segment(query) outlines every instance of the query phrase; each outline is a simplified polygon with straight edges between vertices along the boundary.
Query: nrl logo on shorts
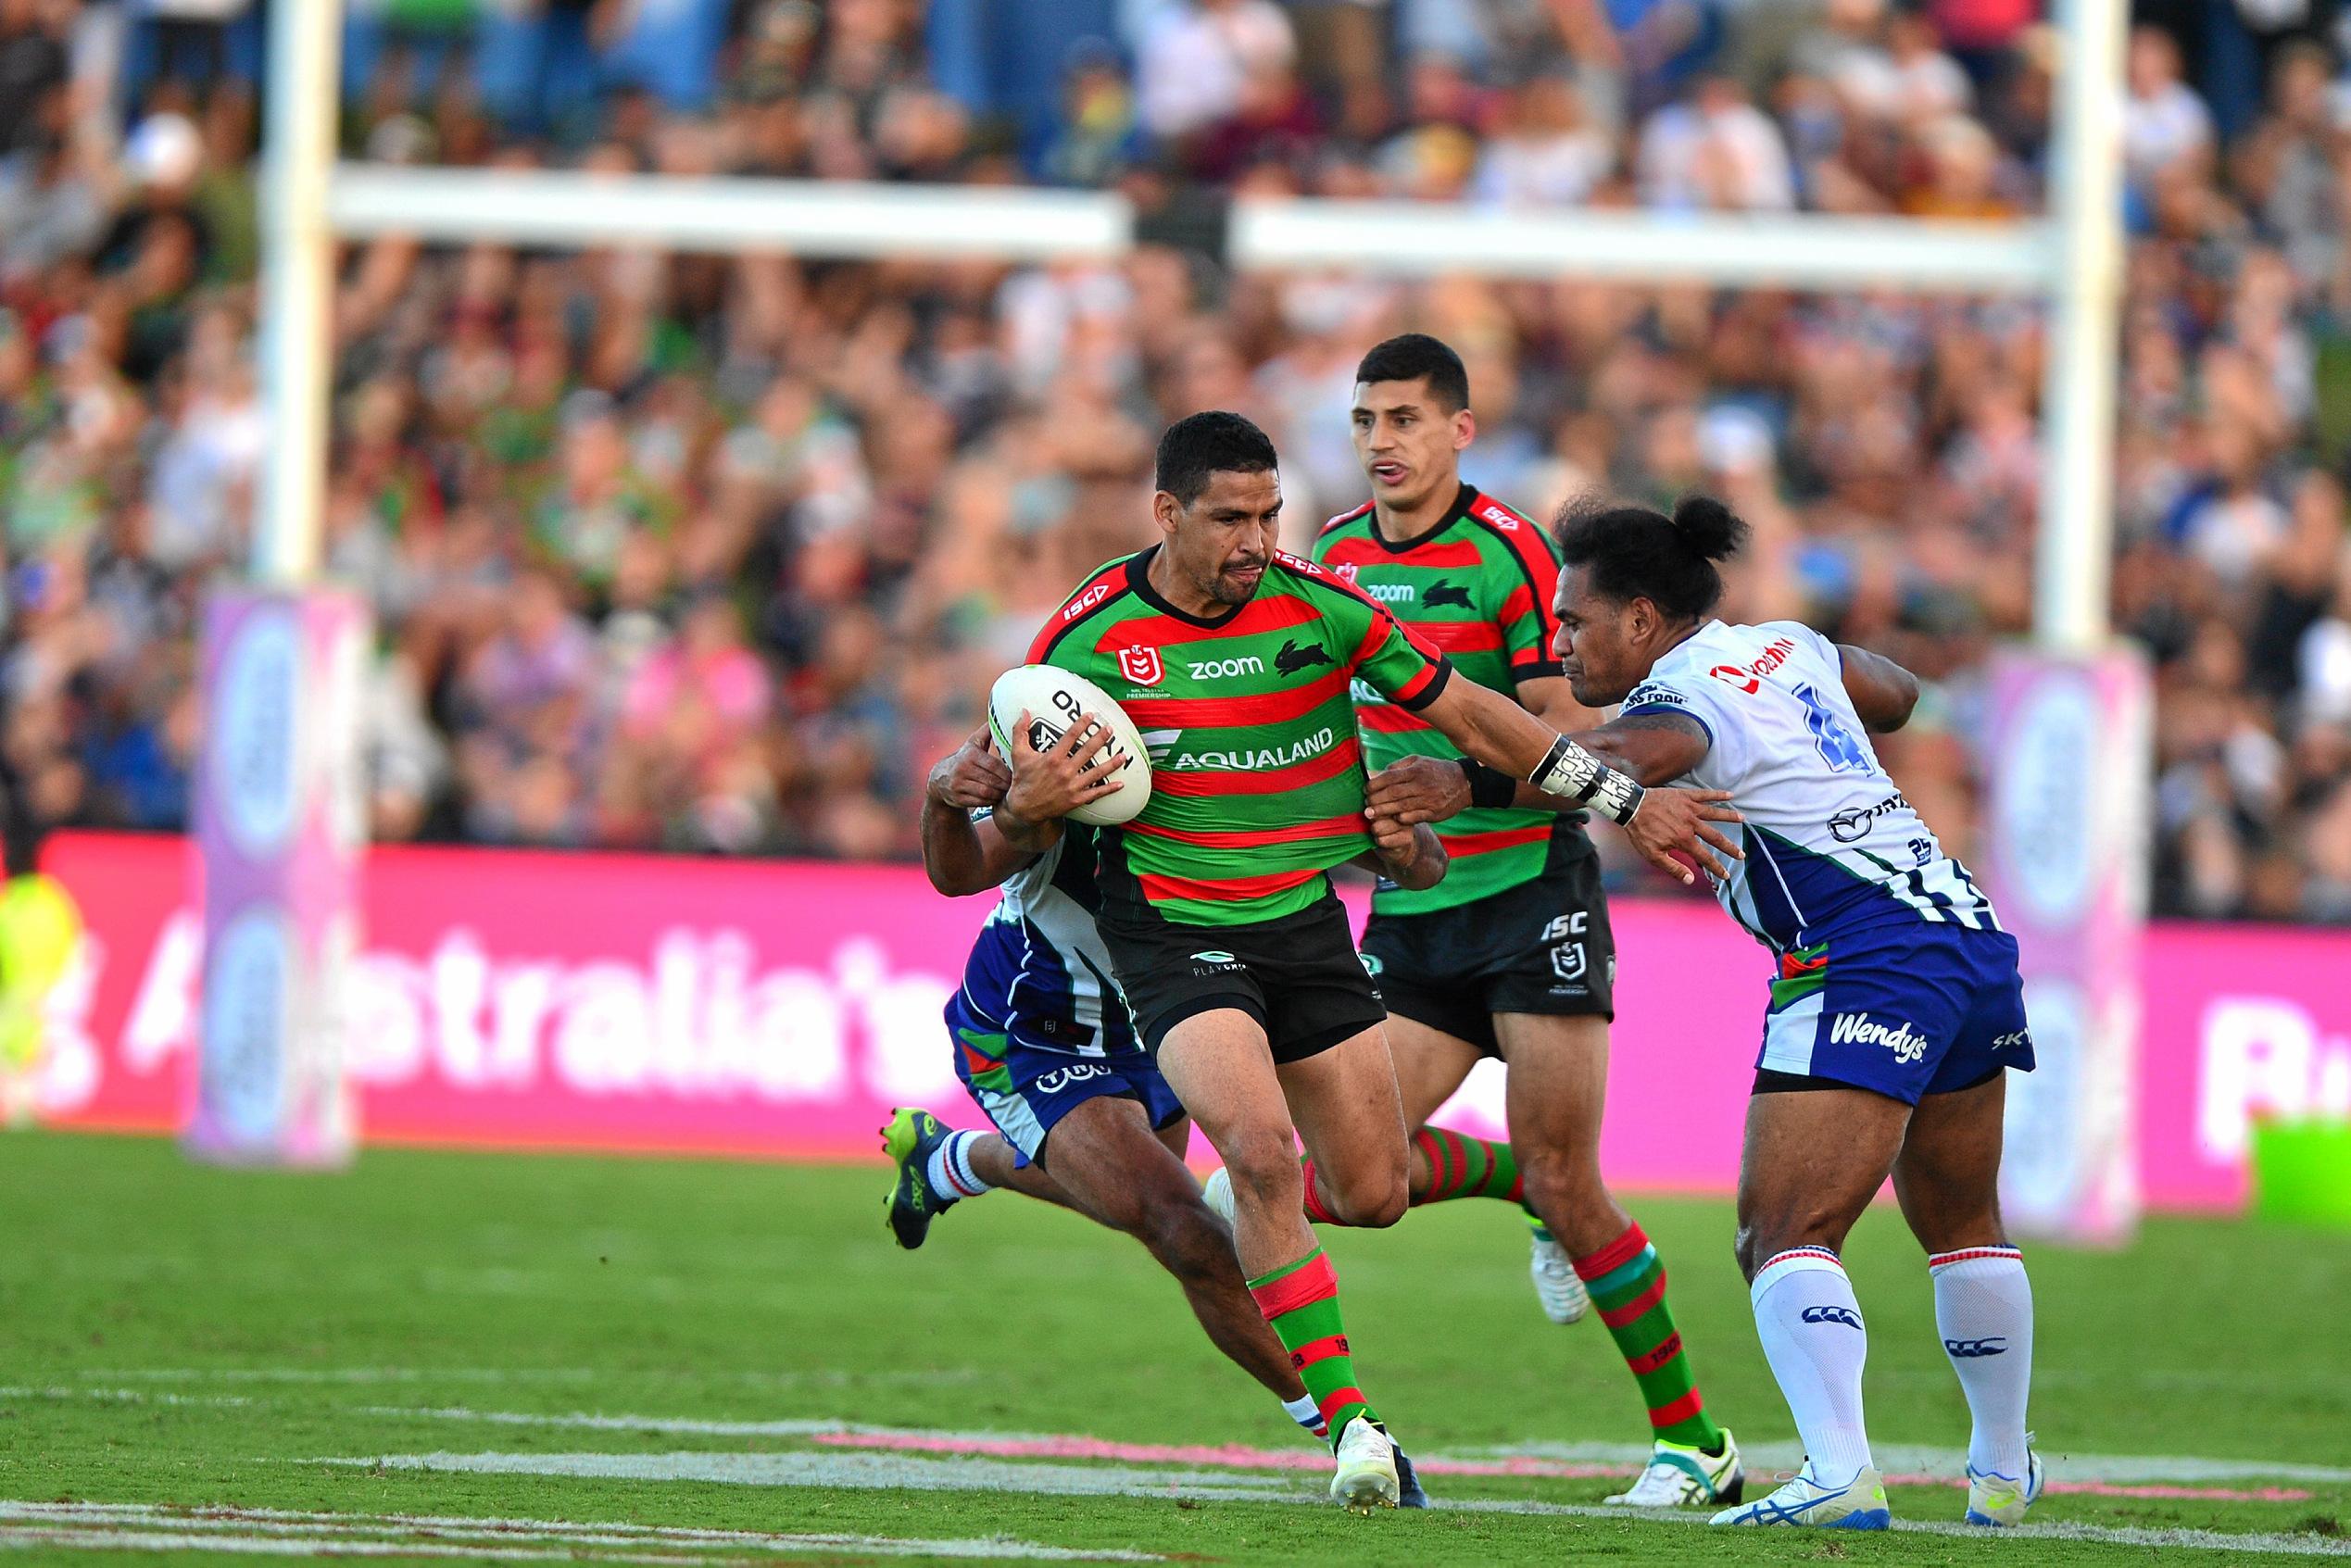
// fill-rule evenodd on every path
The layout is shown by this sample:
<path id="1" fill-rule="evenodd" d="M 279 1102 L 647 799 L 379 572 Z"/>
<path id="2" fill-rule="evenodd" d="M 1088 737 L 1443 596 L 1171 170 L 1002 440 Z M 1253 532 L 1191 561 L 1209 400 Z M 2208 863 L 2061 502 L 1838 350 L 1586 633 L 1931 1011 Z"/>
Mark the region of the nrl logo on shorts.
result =
<path id="1" fill-rule="evenodd" d="M 1164 670 L 1161 651 L 1155 647 L 1138 646 L 1120 649 L 1117 655 L 1120 671 L 1129 680 L 1139 685 L 1155 686 L 1163 680 Z"/>

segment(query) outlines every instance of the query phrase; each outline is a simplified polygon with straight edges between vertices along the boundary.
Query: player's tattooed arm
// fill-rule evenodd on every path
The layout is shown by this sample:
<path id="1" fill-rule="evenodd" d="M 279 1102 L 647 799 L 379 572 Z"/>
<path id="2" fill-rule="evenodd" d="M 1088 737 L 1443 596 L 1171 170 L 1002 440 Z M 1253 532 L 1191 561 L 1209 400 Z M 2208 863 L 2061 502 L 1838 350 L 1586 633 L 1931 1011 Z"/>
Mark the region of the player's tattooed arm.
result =
<path id="1" fill-rule="evenodd" d="M 1569 736 L 1609 765 L 1631 775 L 1645 787 L 1654 787 L 1688 774 L 1703 762 L 1713 744 L 1704 724 L 1691 715 L 1665 709 L 1653 709 L 1622 715 L 1594 729 L 1577 733 Z"/>
<path id="2" fill-rule="evenodd" d="M 934 887 L 949 897 L 963 897 L 999 885 L 1032 859 L 1034 851 L 1013 846 L 992 819 L 974 821 L 972 812 L 999 805 L 1011 782 L 1012 771 L 991 748 L 987 728 L 983 724 L 955 751 L 934 767 L 926 782 L 921 826 L 924 864 Z"/>

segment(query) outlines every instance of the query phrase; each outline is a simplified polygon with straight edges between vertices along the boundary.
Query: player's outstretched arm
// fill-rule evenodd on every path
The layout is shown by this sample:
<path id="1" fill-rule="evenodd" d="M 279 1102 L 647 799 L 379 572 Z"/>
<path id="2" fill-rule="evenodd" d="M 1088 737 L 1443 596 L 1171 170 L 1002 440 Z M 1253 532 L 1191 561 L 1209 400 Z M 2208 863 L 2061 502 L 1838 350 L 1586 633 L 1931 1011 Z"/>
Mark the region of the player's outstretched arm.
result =
<path id="1" fill-rule="evenodd" d="M 1061 821 L 1079 807 L 1122 789 L 1123 784 L 1114 776 L 1120 759 L 1110 746 L 1110 729 L 1090 714 L 1080 712 L 1062 737 L 1041 752 L 1034 746 L 1032 715 L 1024 709 L 1012 734 L 1011 782 L 993 819 L 1013 847 L 1040 853 L 1060 838 Z"/>
<path id="2" fill-rule="evenodd" d="M 1631 734 L 1653 734 L 1638 721 L 1650 716 L 1635 715 L 1628 733 L 1625 718 L 1577 736 L 1562 736 L 1512 700 L 1469 681 L 1453 681 L 1421 713 L 1465 754 L 1618 822 L 1641 856 L 1687 884 L 1695 882 L 1689 861 L 1721 878 L 1727 872 L 1713 851 L 1741 859 L 1741 852 L 1708 822 L 1741 821 L 1725 791 L 1649 790 L 1648 786 L 1678 777 L 1705 754 L 1703 742 L 1691 754 L 1686 737 L 1678 744 L 1634 740 Z M 1617 766 L 1582 743 L 1618 731 L 1603 744 L 1628 766 Z"/>
<path id="3" fill-rule="evenodd" d="M 1842 673 L 1842 684 L 1858 717 L 1871 732 L 1887 733 L 1898 730 L 1908 721 L 1921 692 L 1916 676 L 1894 661 L 1862 648 L 1842 644 L 1837 645 Z"/>
<path id="4" fill-rule="evenodd" d="M 935 765 L 926 782 L 921 827 L 924 865 L 934 888 L 949 897 L 963 897 L 999 885 L 1032 859 L 1032 853 L 1012 847 L 991 820 L 974 823 L 970 812 L 1000 804 L 1012 781 L 1012 771 L 992 750 L 988 730 L 983 724 L 956 751 Z"/>

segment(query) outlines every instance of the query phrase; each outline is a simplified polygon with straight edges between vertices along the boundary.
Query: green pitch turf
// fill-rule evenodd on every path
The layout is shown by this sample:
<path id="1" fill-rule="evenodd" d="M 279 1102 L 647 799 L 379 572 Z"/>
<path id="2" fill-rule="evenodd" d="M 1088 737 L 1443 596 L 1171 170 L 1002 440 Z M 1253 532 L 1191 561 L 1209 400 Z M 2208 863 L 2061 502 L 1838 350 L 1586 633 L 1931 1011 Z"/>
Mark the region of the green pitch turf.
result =
<path id="1" fill-rule="evenodd" d="M 2034 1417 L 2055 1481 L 2107 1485 L 2047 1498 L 2035 1522 L 2087 1527 L 2091 1538 L 1711 1532 L 1690 1523 L 1580 1513 L 1613 1487 L 1586 1470 L 1642 1437 L 1633 1387 L 1596 1321 L 1562 1330 L 1541 1320 L 1527 1284 L 1524 1230 L 1500 1205 L 1465 1201 L 1414 1214 L 1391 1233 L 1328 1232 L 1364 1380 L 1412 1452 L 1482 1471 L 1427 1476 L 1440 1501 L 1477 1506 L 1360 1519 L 1302 1502 L 1324 1476 L 1242 1453 L 1163 1462 L 1042 1437 L 1313 1453 L 1268 1398 L 1215 1357 L 1135 1246 L 1008 1193 L 958 1207 L 917 1254 L 899 1253 L 881 1226 L 881 1171 L 379 1150 L 339 1177 L 199 1170 L 163 1142 L 17 1135 L 0 1138 L 0 1536 L 12 1562 L 247 1561 L 261 1551 L 446 1561 L 682 1563 L 1016 1560 L 1037 1549 L 1287 1563 L 1842 1562 L 2075 1563 L 2265 1562 L 2351 1550 L 2350 1237 L 2251 1224 L 2156 1221 L 2127 1253 L 2028 1252 L 2041 1309 Z M 1965 1407 L 1934 1336 L 1923 1261 L 1890 1212 L 1860 1228 L 1848 1257 L 1870 1319 L 1869 1414 L 1888 1470 L 1954 1473 L 1966 1433 Z M 1793 1436 L 1755 1344 L 1723 1202 L 1653 1198 L 1633 1205 L 1663 1251 L 1708 1404 L 1754 1449 Z M 1893 1488 L 1897 1520 L 1951 1524 L 1960 1491 L 1915 1482 Z M 1501 1474 L 1513 1454 L 1548 1464 L 1544 1474 Z"/>

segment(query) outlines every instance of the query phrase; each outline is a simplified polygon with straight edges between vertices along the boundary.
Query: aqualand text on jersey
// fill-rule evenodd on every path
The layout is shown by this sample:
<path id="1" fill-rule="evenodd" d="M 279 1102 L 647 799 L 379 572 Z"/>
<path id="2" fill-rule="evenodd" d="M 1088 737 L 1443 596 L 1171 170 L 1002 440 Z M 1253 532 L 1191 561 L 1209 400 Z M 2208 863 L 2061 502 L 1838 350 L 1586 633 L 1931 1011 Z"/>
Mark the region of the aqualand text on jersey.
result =
<path id="1" fill-rule="evenodd" d="M 1215 616 L 1194 616 L 1169 603 L 1148 581 L 1157 546 L 1108 563 L 1088 577 L 1037 633 L 1027 657 L 1091 679 L 1119 702 L 1142 734 L 1153 765 L 1152 798 L 1137 819 L 1098 835 L 1105 909 L 1196 925 L 1248 924 L 1302 910 L 1328 894 L 1327 870 L 1365 850 L 1364 749 L 1356 730 L 1352 685 L 1359 680 L 1408 713 L 1432 702 L 1453 672 L 1445 653 L 1415 636 L 1386 607 L 1314 562 L 1284 553 L 1274 556 L 1253 597 Z"/>

